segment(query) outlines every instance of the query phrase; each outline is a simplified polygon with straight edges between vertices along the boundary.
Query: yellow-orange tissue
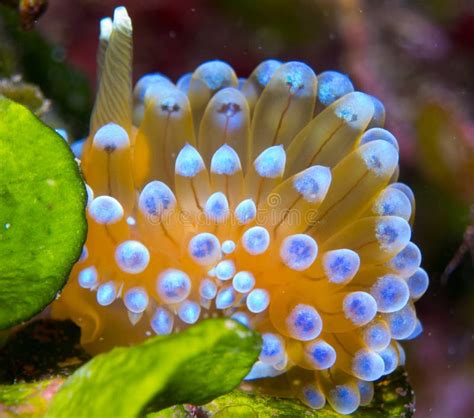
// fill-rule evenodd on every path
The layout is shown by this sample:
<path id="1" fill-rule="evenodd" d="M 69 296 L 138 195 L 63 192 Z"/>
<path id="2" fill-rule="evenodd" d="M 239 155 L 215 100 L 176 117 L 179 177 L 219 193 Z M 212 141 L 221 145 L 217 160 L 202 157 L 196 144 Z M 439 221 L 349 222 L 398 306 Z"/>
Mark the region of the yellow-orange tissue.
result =
<path id="1" fill-rule="evenodd" d="M 340 413 L 349 413 L 372 400 L 374 381 L 404 363 L 404 352 L 398 341 L 413 338 L 422 331 L 413 304 L 426 290 L 429 278 L 420 266 L 421 253 L 410 240 L 414 208 L 413 194 L 407 186 L 398 182 L 398 142 L 382 127 L 385 116 L 381 103 L 367 94 L 356 92 L 347 76 L 331 71 L 317 75 L 303 62 L 263 61 L 247 79 L 238 79 L 230 65 L 220 61 L 206 62 L 174 83 L 161 74 L 147 74 L 131 89 L 131 22 L 124 8 L 116 9 L 113 19 L 103 19 L 98 56 L 100 82 L 90 133 L 83 147 L 82 166 L 89 193 L 88 213 L 89 231 L 83 254 L 59 300 L 53 306 L 53 316 L 73 319 L 82 329 L 82 342 L 92 353 L 138 342 L 153 334 L 170 334 L 207 317 L 228 316 L 263 333 L 263 349 L 247 380 L 285 374 L 295 395 L 312 408 L 320 408 L 327 402 Z"/>

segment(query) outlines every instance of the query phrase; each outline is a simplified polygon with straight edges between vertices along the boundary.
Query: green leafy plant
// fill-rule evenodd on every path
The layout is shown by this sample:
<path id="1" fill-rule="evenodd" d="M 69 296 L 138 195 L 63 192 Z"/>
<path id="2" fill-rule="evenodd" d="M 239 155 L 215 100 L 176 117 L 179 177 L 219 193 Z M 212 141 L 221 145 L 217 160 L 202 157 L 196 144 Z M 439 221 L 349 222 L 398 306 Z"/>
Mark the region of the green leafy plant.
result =
<path id="1" fill-rule="evenodd" d="M 55 397 L 46 415 L 47 418 L 58 418 L 68 416 L 79 416 L 96 417 L 103 416 L 132 418 L 143 416 L 146 411 L 158 410 L 171 405 L 183 403 L 202 404 L 235 388 L 246 375 L 257 358 L 260 350 L 260 336 L 233 320 L 216 319 L 203 322 L 181 333 L 166 337 L 155 337 L 138 346 L 127 348 L 116 348 L 110 352 L 96 357 L 73 374 L 62 387 Z"/>
<path id="2" fill-rule="evenodd" d="M 80 255 L 87 229 L 84 211 L 86 200 L 86 192 L 77 163 L 66 142 L 53 130 L 45 125 L 26 108 L 5 98 L 0 97 L 0 160 L 2 165 L 0 174 L 0 329 L 4 329 L 32 317 L 52 301 L 65 283 L 73 265 Z"/>

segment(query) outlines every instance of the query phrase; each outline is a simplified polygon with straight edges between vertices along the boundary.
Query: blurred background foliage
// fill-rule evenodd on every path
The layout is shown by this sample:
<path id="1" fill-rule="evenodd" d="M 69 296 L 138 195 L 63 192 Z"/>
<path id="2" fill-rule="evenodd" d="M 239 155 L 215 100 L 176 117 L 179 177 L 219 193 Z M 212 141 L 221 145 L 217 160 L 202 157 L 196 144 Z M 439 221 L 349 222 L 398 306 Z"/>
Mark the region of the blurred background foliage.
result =
<path id="1" fill-rule="evenodd" d="M 45 37 L 35 30 L 25 31 L 22 25 L 22 20 L 14 8 L 0 5 L 0 75 L 3 79 L 0 85 L 0 91 L 8 97 L 29 105 L 36 112 L 44 115 L 47 122 L 54 125 L 66 126 L 72 135 L 83 135 L 86 131 L 92 104 L 91 90 L 87 78 L 79 70 L 75 69 L 66 62 L 65 57 L 66 51 L 62 45 L 49 43 Z M 50 109 L 48 103 L 38 104 L 44 101 L 44 95 L 54 103 L 54 107 Z M 35 92 L 34 86 L 38 87 Z M 22 79 L 28 83 L 21 82 Z"/>
<path id="2" fill-rule="evenodd" d="M 0 91 L 13 82 L 22 83 L 16 76 L 21 75 L 23 81 L 40 87 L 33 95 L 49 98 L 51 105 L 41 111 L 47 121 L 56 127 L 66 127 L 73 138 L 78 139 L 86 134 L 91 106 L 91 92 L 95 87 L 95 58 L 99 18 L 111 14 L 114 6 L 125 4 L 134 22 L 135 42 L 135 77 L 157 70 L 177 79 L 181 74 L 192 70 L 204 60 L 218 58 L 228 61 L 241 76 L 246 76 L 262 59 L 304 60 L 318 72 L 333 69 L 348 73 L 358 89 L 380 97 L 387 109 L 387 127 L 399 140 L 401 152 L 401 180 L 413 187 L 417 198 L 417 210 L 414 239 L 424 253 L 424 265 L 431 277 L 431 288 L 417 306 L 425 329 L 422 337 L 407 344 L 409 373 L 417 395 L 417 417 L 465 417 L 474 415 L 474 218 L 470 214 L 474 200 L 474 3 L 468 0 L 124 0 L 50 0 L 47 11 L 32 31 L 24 32 L 14 8 L 0 7 L 0 77 L 4 78 Z"/>

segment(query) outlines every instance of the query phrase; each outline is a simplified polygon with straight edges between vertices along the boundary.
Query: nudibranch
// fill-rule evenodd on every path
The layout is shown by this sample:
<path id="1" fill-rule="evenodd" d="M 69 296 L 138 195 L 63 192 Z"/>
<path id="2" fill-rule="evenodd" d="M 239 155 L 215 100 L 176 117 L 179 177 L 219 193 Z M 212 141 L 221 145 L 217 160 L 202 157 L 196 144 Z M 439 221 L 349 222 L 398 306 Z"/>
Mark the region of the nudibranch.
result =
<path id="1" fill-rule="evenodd" d="M 347 414 L 372 401 L 373 382 L 405 362 L 405 355 L 399 341 L 414 338 L 423 330 L 413 305 L 428 288 L 428 276 L 420 266 L 422 253 L 410 240 L 415 207 L 412 190 L 397 180 L 399 152 L 396 138 L 384 128 L 385 110 L 379 99 L 355 90 L 348 76 L 330 70 L 317 75 L 303 62 L 264 61 L 246 78 L 238 78 L 232 68 L 222 61 L 208 61 L 174 83 L 159 72 L 143 76 L 131 89 L 132 25 L 124 7 L 118 7 L 112 17 L 101 20 L 98 54 L 99 85 L 88 138 L 83 144 L 81 163 L 88 190 L 88 236 L 84 251 L 52 312 L 56 318 L 72 318 L 82 329 L 82 342 L 92 353 L 138 342 L 153 334 L 163 335 L 178 331 L 202 319 L 219 316 L 230 317 L 262 333 L 262 351 L 247 380 L 286 375 L 293 395 L 315 410 L 328 403 L 338 412 Z"/>

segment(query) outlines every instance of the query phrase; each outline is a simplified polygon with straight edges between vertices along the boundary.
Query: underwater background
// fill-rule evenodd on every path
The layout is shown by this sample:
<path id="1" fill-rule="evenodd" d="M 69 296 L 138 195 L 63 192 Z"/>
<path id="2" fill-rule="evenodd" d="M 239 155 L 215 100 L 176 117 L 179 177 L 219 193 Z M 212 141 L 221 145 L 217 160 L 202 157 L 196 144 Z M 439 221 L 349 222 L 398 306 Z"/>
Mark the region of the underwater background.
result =
<path id="1" fill-rule="evenodd" d="M 57 127 L 65 127 L 79 139 L 86 135 L 96 76 L 94 59 L 98 34 L 97 21 L 118 5 L 125 5 L 134 23 L 135 50 L 134 63 L 135 80 L 141 74 L 158 70 L 175 80 L 204 61 L 217 58 L 229 62 L 239 74 L 247 76 L 258 63 L 269 58 L 304 61 L 318 72 L 336 69 L 349 75 L 357 89 L 379 97 L 387 109 L 386 128 L 397 137 L 400 147 L 401 181 L 411 186 L 418 197 L 413 241 L 423 250 L 423 265 L 431 277 L 430 289 L 416 307 L 424 328 L 422 336 L 405 344 L 408 355 L 407 369 L 417 397 L 416 417 L 465 417 L 474 415 L 474 183 L 474 5 L 472 1 L 429 0 L 424 1 L 302 0 L 214 0 L 200 1 L 166 0 L 118 1 L 71 0 L 67 2 L 52 0 L 35 28 L 54 47 L 49 50 L 46 43 L 40 45 L 48 54 L 32 53 L 39 48 L 33 36 L 13 33 L 8 12 L 2 9 L 0 32 L 7 32 L 15 50 L 23 51 L 24 56 L 14 56 L 7 43 L 0 45 L 0 77 L 22 72 L 25 80 L 36 84 L 52 102 L 47 118 Z M 63 74 L 58 65 L 65 62 L 79 72 Z M 47 57 L 52 57 L 58 67 L 47 66 Z"/>

